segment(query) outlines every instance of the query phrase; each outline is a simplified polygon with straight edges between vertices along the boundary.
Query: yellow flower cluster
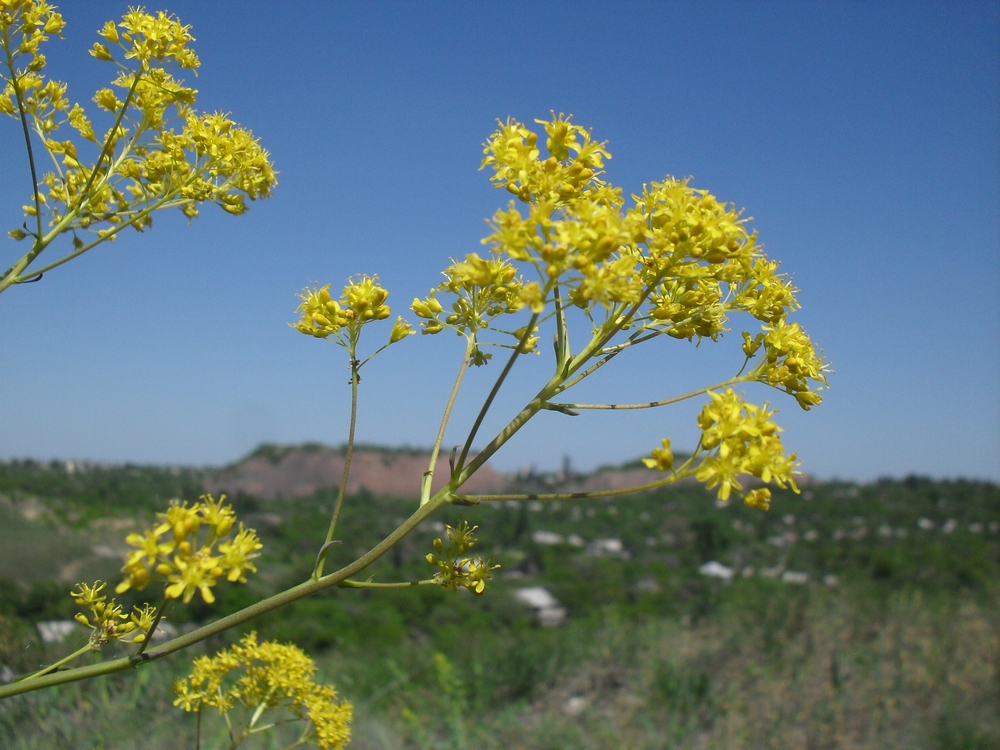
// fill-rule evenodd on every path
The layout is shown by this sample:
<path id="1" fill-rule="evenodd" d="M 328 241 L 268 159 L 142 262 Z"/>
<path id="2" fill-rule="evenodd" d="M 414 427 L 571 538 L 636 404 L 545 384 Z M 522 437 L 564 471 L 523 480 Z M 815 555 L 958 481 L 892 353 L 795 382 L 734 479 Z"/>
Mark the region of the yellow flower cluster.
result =
<path id="1" fill-rule="evenodd" d="M 787 323 L 782 319 L 764 328 L 763 342 L 765 356 L 756 371 L 758 380 L 793 395 L 801 407 L 807 410 L 822 401 L 821 395 L 810 388 L 809 380 L 825 383 L 828 366 L 822 356 L 817 354 L 811 341 L 797 323 Z"/>
<path id="2" fill-rule="evenodd" d="M 190 33 L 190 27 L 184 26 L 175 18 L 162 11 L 154 16 L 145 12 L 143 8 L 133 9 L 124 15 L 117 29 L 113 21 L 108 21 L 98 33 L 109 43 L 120 45 L 125 51 L 125 59 L 134 59 L 146 68 L 154 61 L 171 61 L 182 68 L 197 69 L 200 63 L 195 53 L 185 45 L 195 39 Z M 96 42 L 92 54 L 101 59 L 113 59 L 107 46 Z"/>
<path id="3" fill-rule="evenodd" d="M 377 276 L 360 275 L 349 279 L 339 299 L 335 301 L 329 291 L 329 284 L 320 288 L 306 289 L 298 296 L 302 301 L 297 310 L 301 315 L 300 320 L 292 326 L 301 333 L 324 339 L 331 336 L 354 356 L 362 327 L 371 322 L 388 318 L 392 312 L 386 302 L 390 293 L 379 285 Z M 414 333 L 410 325 L 402 317 L 398 317 L 390 333 L 389 344 L 395 343 Z"/>
<path id="4" fill-rule="evenodd" d="M 746 312 L 761 321 L 768 364 L 759 368 L 755 378 L 793 394 L 805 409 L 821 400 L 814 386 L 826 382 L 827 363 L 796 324 L 786 323 L 787 314 L 799 306 L 789 278 L 777 272 L 778 264 L 766 258 L 739 212 L 709 194 L 673 177 L 646 185 L 627 210 L 620 190 L 600 179 L 604 159 L 611 158 L 604 144 L 595 142 L 587 131 L 560 115 L 541 123 L 547 135 L 545 158 L 538 148 L 539 135 L 515 120 L 502 124 L 485 145 L 483 166 L 493 167 L 493 183 L 513 193 L 526 208 L 519 207 L 516 201 L 494 215 L 491 233 L 483 241 L 497 258 L 532 264 L 540 278 L 532 307 L 537 313 L 561 286 L 570 302 L 590 314 L 599 306 L 606 311 L 605 320 L 621 328 L 636 327 L 682 339 L 717 338 L 725 332 L 730 312 Z"/>
<path id="5" fill-rule="evenodd" d="M 414 298 L 411 308 L 418 317 L 425 319 L 421 330 L 426 334 L 435 334 L 447 328 L 460 335 L 467 334 L 476 338 L 479 331 L 490 327 L 494 320 L 502 315 L 515 313 L 528 306 L 537 313 L 544 309 L 543 292 L 537 282 L 525 283 L 511 263 L 496 257 L 485 259 L 472 252 L 462 261 L 454 261 L 443 273 L 445 280 L 423 300 Z M 437 290 L 447 292 L 455 296 L 450 313 L 445 314 L 442 306 L 436 297 Z M 478 341 L 471 355 L 471 364 L 479 366 L 485 364 L 492 356 L 479 348 Z M 537 338 L 533 337 L 524 342 L 523 351 L 534 351 Z M 523 328 L 510 334 L 520 341 L 527 329 Z"/>
<path id="6" fill-rule="evenodd" d="M 94 631 L 90 637 L 91 648 L 98 649 L 110 640 L 126 640 L 136 643 L 142 643 L 146 638 L 146 634 L 152 626 L 155 618 L 156 609 L 145 603 L 141 608 L 136 606 L 130 614 L 125 614 L 122 609 L 112 598 L 109 602 L 106 596 L 101 593 L 107 584 L 96 580 L 93 585 L 81 583 L 70 593 L 77 605 L 88 607 L 92 613 L 89 617 L 81 612 L 74 616 L 76 620 Z"/>
<path id="7" fill-rule="evenodd" d="M 522 124 L 508 120 L 486 143 L 484 165 L 494 167 L 493 183 L 506 188 L 529 206 L 525 215 L 514 203 L 495 215 L 491 224 L 494 231 L 484 241 L 494 253 L 532 264 L 538 270 L 546 294 L 557 281 L 567 286 L 570 302 L 586 310 L 598 305 L 610 310 L 616 305 L 636 306 L 649 297 L 650 305 L 646 311 L 630 310 L 628 314 L 654 328 L 663 328 L 680 338 L 718 334 L 724 318 L 716 313 L 714 322 L 690 321 L 690 310 L 722 298 L 712 287 L 748 275 L 745 267 L 756 252 L 754 237 L 748 235 L 738 214 L 708 194 L 672 177 L 644 187 L 642 196 L 633 196 L 634 206 L 625 211 L 621 191 L 600 179 L 604 158 L 611 158 L 604 144 L 595 143 L 588 132 L 561 115 L 549 121 L 538 121 L 546 129 L 548 157 L 543 159 L 537 147 L 538 136 Z"/>
<path id="8" fill-rule="evenodd" d="M 104 41 L 96 43 L 90 53 L 98 59 L 112 62 L 119 69 L 112 88 L 98 89 L 92 100 L 115 121 L 99 139 L 81 104 L 69 104 L 66 84 L 47 79 L 41 74 L 46 60 L 37 48 L 47 33 L 56 33 L 64 26 L 61 18 L 42 0 L 4 0 L 0 8 L 0 43 L 11 61 L 0 99 L 0 111 L 20 118 L 22 109 L 28 124 L 51 155 L 56 168 L 40 178 L 38 201 L 51 229 L 45 241 L 64 231 L 73 231 L 76 250 L 88 245 L 78 234 L 85 231 L 97 235 L 91 244 L 113 237 L 125 225 L 141 230 L 151 225 L 151 212 L 167 207 L 179 207 L 190 219 L 198 214 L 198 204 L 211 201 L 234 215 L 246 211 L 246 201 L 269 196 L 277 181 L 268 155 L 251 133 L 222 114 L 199 114 L 194 108 L 197 92 L 172 76 L 170 69 L 197 69 L 200 61 L 188 45 L 193 39 L 189 28 L 164 12 L 152 14 L 132 8 L 117 25 L 109 20 L 99 32 Z M 97 159 L 89 161 L 83 156 L 84 144 L 60 137 L 58 131 L 66 123 L 87 143 Z M 26 68 L 16 68 L 12 62 L 25 55 L 32 56 Z M 21 229 L 9 233 L 17 240 L 35 234 Z M 33 217 L 39 209 L 33 202 L 24 212 Z"/>
<path id="9" fill-rule="evenodd" d="M 487 581 L 491 579 L 493 570 L 498 569 L 499 565 L 491 565 L 491 560 L 484 560 L 478 556 L 471 557 L 463 556 L 477 542 L 474 533 L 478 527 L 470 527 L 464 520 L 458 527 L 446 526 L 449 543 L 446 548 L 441 538 L 434 540 L 435 553 L 429 553 L 426 557 L 427 562 L 438 567 L 439 571 L 433 577 L 445 590 L 456 590 L 461 586 L 477 594 L 482 594 L 485 590 Z"/>
<path id="10" fill-rule="evenodd" d="M 203 656 L 194 660 L 192 675 L 174 684 L 176 698 L 173 704 L 188 712 L 199 711 L 206 706 L 217 708 L 223 714 L 239 703 L 253 712 L 250 724 L 244 731 L 243 736 L 252 731 L 256 722 L 269 711 L 288 712 L 292 718 L 277 721 L 308 720 L 312 725 L 304 737 L 324 750 L 337 750 L 346 746 L 350 740 L 350 726 L 353 716 L 353 707 L 348 701 L 339 701 L 334 686 L 314 683 L 316 665 L 303 651 L 294 645 L 271 642 L 258 643 L 256 633 L 249 633 L 238 643 L 212 657 Z"/>
<path id="11" fill-rule="evenodd" d="M 730 313 L 745 311 L 762 322 L 762 333 L 751 339 L 748 359 L 764 344 L 767 355 L 752 377 L 793 394 L 805 409 L 821 400 L 814 386 L 824 383 L 828 366 L 796 324 L 786 323 L 787 314 L 798 307 L 794 288 L 775 262 L 767 259 L 737 210 L 685 181 L 670 177 L 644 186 L 627 209 L 621 191 L 602 180 L 604 161 L 611 157 L 605 145 L 561 114 L 547 121 L 536 120 L 544 128 L 546 154 L 541 151 L 539 134 L 514 119 L 501 124 L 484 146 L 483 166 L 492 168 L 491 181 L 518 198 L 493 216 L 490 233 L 483 241 L 492 253 L 487 260 L 473 254 L 445 270 L 446 279 L 430 296 L 411 305 L 429 334 L 451 327 L 461 334 L 491 327 L 493 315 L 516 312 L 528 305 L 534 313 L 543 313 L 547 304 L 561 299 L 585 311 L 597 332 L 629 329 L 686 340 L 717 339 L 725 332 Z M 521 262 L 533 268 L 537 281 L 526 281 L 516 269 Z M 438 292 L 454 297 L 449 312 Z M 594 318 L 603 309 L 603 322 Z"/>
<path id="12" fill-rule="evenodd" d="M 143 590 L 154 575 L 166 581 L 165 598 L 190 602 L 196 592 L 200 592 L 204 601 L 210 603 L 216 600 L 211 589 L 219 579 L 225 577 L 228 581 L 246 583 L 246 572 L 256 572 L 253 560 L 263 546 L 253 530 L 239 525 L 237 533 L 230 539 L 236 519 L 232 507 L 224 504 L 224 495 L 217 500 L 210 495 L 203 495 L 195 506 L 189 508 L 186 502 L 172 501 L 166 513 L 157 514 L 163 522 L 141 534 L 129 534 L 125 542 L 136 548 L 128 557 L 122 570 L 125 579 L 115 588 L 118 594 L 133 588 Z M 199 531 L 206 532 L 199 542 Z"/>
<path id="13" fill-rule="evenodd" d="M 787 485 L 797 492 L 794 476 L 797 455 L 786 456 L 779 435 L 781 430 L 771 419 L 774 413 L 768 410 L 767 405 L 760 407 L 748 403 L 728 387 L 723 393 L 709 393 L 710 399 L 697 418 L 702 431 L 701 446 L 710 452 L 697 469 L 696 477 L 710 489 L 718 487 L 717 494 L 720 500 L 727 501 L 733 489 L 743 489 L 737 477 L 750 474 L 766 483 L 773 482 L 783 489 Z M 747 505 L 767 509 L 770 493 L 766 488 L 748 494 L 744 499 Z"/>
<path id="14" fill-rule="evenodd" d="M 481 167 L 491 166 L 495 169 L 491 180 L 495 186 L 505 188 L 524 203 L 548 201 L 557 202 L 570 200 L 593 188 L 593 180 L 603 166 L 603 157 L 610 157 L 603 143 L 594 142 L 588 132 L 572 123 L 561 114 L 550 121 L 535 121 L 544 126 L 547 135 L 546 144 L 549 157 L 542 161 L 537 147 L 538 135 L 519 122 L 509 119 L 498 130 L 484 147 L 485 155 Z M 571 150 L 574 156 L 569 158 Z"/>
<path id="15" fill-rule="evenodd" d="M 40 119 L 43 125 L 56 116 L 58 111 L 68 109 L 65 100 L 66 85 L 55 81 L 45 81 L 41 73 L 46 64 L 46 57 L 38 50 L 51 34 L 60 35 L 66 23 L 53 6 L 43 0 L 0 0 L 0 45 L 7 58 L 7 66 L 11 72 L 10 76 L 0 76 L 5 86 L 0 96 L 0 112 L 19 118 L 19 107 L 23 107 L 29 112 L 43 113 Z M 15 64 L 24 58 L 27 64 L 22 68 L 16 68 Z"/>
<path id="16" fill-rule="evenodd" d="M 50 33 L 60 35 L 66 23 L 53 6 L 43 0 L 0 0 L 0 29 L 3 33 L 3 45 L 13 63 L 23 57 L 32 57 L 26 69 L 34 73 L 45 66 L 45 58 L 39 52 L 40 45 L 47 40 Z M 7 102 L 3 110 L 9 114 L 14 110 L 6 111 L 12 105 L 8 96 Z"/>

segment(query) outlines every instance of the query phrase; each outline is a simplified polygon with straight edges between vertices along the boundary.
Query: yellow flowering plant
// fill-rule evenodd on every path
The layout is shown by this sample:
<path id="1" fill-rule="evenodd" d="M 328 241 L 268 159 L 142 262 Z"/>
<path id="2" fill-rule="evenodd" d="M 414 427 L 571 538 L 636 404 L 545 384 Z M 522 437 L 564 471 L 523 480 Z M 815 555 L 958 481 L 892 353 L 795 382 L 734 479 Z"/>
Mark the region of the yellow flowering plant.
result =
<path id="1" fill-rule="evenodd" d="M 352 399 L 345 465 L 331 520 L 307 581 L 154 647 L 149 639 L 168 602 L 213 601 L 212 588 L 223 578 L 239 583 L 252 571 L 260 542 L 220 500 L 205 495 L 194 507 L 176 501 L 145 534 L 132 534 L 118 594 L 159 580 L 165 587 L 160 608 L 140 608 L 129 616 L 102 596 L 103 584 L 81 585 L 72 595 L 92 612 L 81 616 L 98 640 L 112 637 L 138 644 L 133 654 L 74 669 L 49 669 L 0 689 L 0 697 L 128 669 L 165 657 L 297 600 L 329 588 L 396 588 L 426 585 L 483 594 L 497 565 L 471 553 L 477 529 L 463 522 L 448 527 L 425 558 L 435 572 L 418 581 L 378 581 L 357 577 L 426 519 L 446 506 L 504 501 L 561 500 L 631 494 L 692 478 L 706 485 L 723 504 L 739 496 L 746 505 L 766 511 L 772 502 L 769 485 L 796 490 L 797 456 L 785 450 L 772 407 L 747 401 L 739 386 L 756 383 L 790 395 L 805 411 L 820 403 L 830 366 L 799 324 L 789 318 L 799 306 L 791 281 L 765 253 L 741 212 L 688 180 L 669 177 L 647 184 L 629 200 L 603 177 L 609 148 L 568 116 L 554 114 L 536 128 L 512 119 L 500 123 L 484 145 L 481 167 L 512 198 L 490 219 L 484 252 L 450 260 L 438 285 L 409 305 L 425 336 L 451 330 L 465 345 L 411 515 L 371 549 L 332 573 L 323 569 L 344 507 L 357 419 L 360 372 L 377 355 L 416 333 L 399 315 L 376 347 L 366 348 L 371 327 L 391 319 L 389 293 L 374 275 L 352 276 L 338 296 L 319 281 L 301 292 L 294 330 L 336 344 L 346 350 Z M 38 252 L 60 232 L 108 239 L 125 224 L 144 229 L 151 210 L 173 204 L 192 212 L 199 201 L 211 200 L 238 214 L 242 198 L 265 197 L 274 183 L 266 153 L 235 126 L 192 112 L 192 95 L 166 71 L 195 66 L 188 30 L 169 16 L 130 11 L 121 24 L 104 26 L 94 56 L 128 61 L 115 86 L 128 91 L 121 102 L 98 94 L 118 120 L 96 162 L 86 169 L 72 156 L 50 182 L 36 180 L 35 216 L 46 212 L 50 228 L 24 229 Z M 705 400 L 696 422 L 701 435 L 691 455 L 677 462 L 668 436 L 642 460 L 656 477 L 643 485 L 593 492 L 486 494 L 463 492 L 468 480 L 533 418 L 545 410 L 571 419 L 586 410 L 656 409 L 698 397 Z M 320 729 L 337 723 L 317 713 L 307 657 L 282 644 L 259 644 L 252 638 L 214 657 L 197 660 L 191 678 L 177 685 L 178 705 L 191 712 L 209 705 L 227 715 L 239 703 L 248 711 L 245 723 L 229 724 L 234 742 L 265 727 L 265 712 L 285 710 L 311 722 L 307 741 L 334 748 L 348 736 Z M 642 403 L 579 403 L 568 392 L 623 353 L 640 346 L 717 342 L 739 319 L 743 346 L 732 371 L 720 380 L 691 392 Z M 473 445 L 513 367 L 527 354 L 539 355 L 542 338 L 552 341 L 551 371 L 513 416 L 474 453 Z M 454 403 L 470 368 L 488 366 L 497 351 L 505 355 L 482 407 L 450 454 L 448 475 L 432 489 Z M 30 76 L 10 63 L 6 108 L 41 133 L 55 132 L 69 106 L 43 104 Z M 5 49 L 12 49 L 14 31 L 31 40 L 59 32 L 58 16 L 43 2 L 2 0 Z M 325 692 L 324 705 L 337 705 L 344 732 L 351 712 Z M 4 275 L 10 284 L 30 280 L 25 265 Z M 168 120 L 181 124 L 182 137 L 161 128 Z"/>
<path id="2" fill-rule="evenodd" d="M 268 730 L 280 723 L 299 721 L 305 725 L 293 747 L 309 742 L 324 750 L 339 750 L 349 742 L 353 708 L 350 702 L 338 700 L 338 693 L 331 685 L 315 683 L 316 663 L 295 645 L 270 642 L 259 643 L 255 633 L 249 633 L 237 643 L 212 657 L 204 656 L 195 659 L 190 677 L 176 681 L 174 705 L 185 711 L 199 714 L 199 736 L 203 708 L 214 708 L 224 717 L 230 741 L 229 748 L 236 748 L 251 736 Z M 234 716 L 236 707 L 242 707 L 241 715 Z"/>
<path id="3" fill-rule="evenodd" d="M 26 222 L 7 233 L 13 240 L 28 241 L 29 249 L 0 276 L 0 290 L 39 279 L 47 272 L 116 237 L 126 226 L 141 232 L 152 226 L 154 212 L 174 206 L 192 220 L 204 202 L 214 203 L 233 215 L 243 214 L 248 200 L 268 197 L 277 181 L 270 157 L 250 132 L 221 113 L 202 113 L 195 108 L 197 92 L 175 75 L 186 70 L 196 74 L 200 61 L 189 45 L 194 39 L 188 27 L 166 12 L 148 13 L 142 8 L 131 8 L 118 23 L 109 20 L 100 30 L 90 55 L 113 68 L 110 88 L 99 89 L 92 97 L 98 116 L 107 121 L 106 126 L 97 126 L 80 103 L 69 100 L 67 84 L 46 77 L 42 45 L 66 26 L 56 8 L 43 0 L 0 0 L 0 85 L 0 112 L 21 121 L 31 178 L 31 198 L 23 208 Z M 64 256 L 39 267 L 39 255 L 65 234 L 71 239 Z M 36 153 L 47 154 L 52 170 L 40 173 Z"/>

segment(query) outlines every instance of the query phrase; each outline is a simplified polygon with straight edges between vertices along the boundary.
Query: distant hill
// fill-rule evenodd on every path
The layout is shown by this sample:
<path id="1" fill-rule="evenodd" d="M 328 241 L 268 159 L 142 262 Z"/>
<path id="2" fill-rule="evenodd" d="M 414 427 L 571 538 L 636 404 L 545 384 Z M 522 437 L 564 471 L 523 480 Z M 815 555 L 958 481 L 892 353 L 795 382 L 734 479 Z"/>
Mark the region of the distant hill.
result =
<path id="1" fill-rule="evenodd" d="M 339 488 L 345 464 L 345 449 L 312 444 L 291 447 L 264 445 L 237 463 L 219 470 L 208 472 L 203 480 L 204 489 L 213 493 L 245 494 L 267 500 L 306 497 L 322 489 Z M 356 493 L 364 489 L 377 496 L 419 496 L 421 481 L 430 459 L 430 451 L 409 448 L 395 449 L 372 446 L 357 446 L 354 451 L 347 489 L 347 493 Z M 463 486 L 464 491 L 484 493 L 504 491 L 510 484 L 510 478 L 485 465 Z M 444 485 L 450 472 L 447 454 L 438 457 L 432 489 L 436 490 Z"/>
<path id="2" fill-rule="evenodd" d="M 344 466 L 346 448 L 312 444 L 281 446 L 268 444 L 261 446 L 242 460 L 221 469 L 209 470 L 202 479 L 206 491 L 214 493 L 244 494 L 265 500 L 305 497 L 322 490 L 339 488 Z M 648 469 L 637 461 L 621 466 L 603 467 L 590 474 L 572 473 L 567 469 L 555 474 L 507 474 L 496 471 L 487 463 L 461 488 L 468 493 L 497 493 L 507 491 L 590 491 L 616 489 L 647 483 L 663 477 L 660 472 Z M 362 445 L 355 447 L 347 489 L 352 494 L 364 490 L 379 496 L 416 496 L 430 457 L 429 450 Z M 450 472 L 447 455 L 441 455 L 437 462 L 433 487 L 435 491 L 443 486 Z"/>

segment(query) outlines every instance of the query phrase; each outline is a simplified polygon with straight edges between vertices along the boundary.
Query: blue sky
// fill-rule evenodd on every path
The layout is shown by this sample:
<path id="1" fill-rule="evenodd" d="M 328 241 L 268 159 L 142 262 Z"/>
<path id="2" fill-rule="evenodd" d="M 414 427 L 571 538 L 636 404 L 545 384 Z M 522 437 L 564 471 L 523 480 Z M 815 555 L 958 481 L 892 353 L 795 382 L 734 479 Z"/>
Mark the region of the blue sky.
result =
<path id="1" fill-rule="evenodd" d="M 806 414 L 782 394 L 747 388 L 748 395 L 780 407 L 786 444 L 816 476 L 863 480 L 908 474 L 1000 479 L 1000 51 L 997 3 L 320 3 L 172 3 L 167 7 L 192 27 L 201 60 L 199 108 L 228 111 L 261 138 L 281 174 L 276 194 L 237 219 L 209 206 L 190 227 L 181 215 L 157 215 L 154 230 L 106 246 L 0 299 L 0 456 L 211 465 L 234 461 L 261 442 L 344 441 L 350 401 L 343 351 L 291 331 L 297 292 L 315 280 L 339 287 L 351 273 L 379 273 L 397 313 L 436 284 L 449 258 L 480 250 L 486 219 L 508 200 L 478 169 L 484 142 L 500 118 L 532 119 L 566 111 L 609 145 L 608 180 L 632 193 L 668 174 L 685 176 L 751 215 L 769 256 L 779 259 L 801 290 L 799 319 L 836 368 L 824 405 Z M 456 337 L 412 337 L 365 368 L 358 437 L 368 443 L 430 445 L 461 353 Z M 497 456 L 498 468 L 556 468 L 568 454 L 579 469 L 638 457 L 670 435 L 677 449 L 694 446 L 697 402 L 668 410 L 569 417 L 544 413 Z M 651 401 L 724 378 L 738 365 L 733 350 L 740 320 L 721 347 L 669 341 L 637 352 L 581 391 L 579 400 Z M 67 39 L 48 45 L 49 72 L 70 83 L 70 96 L 86 102 L 110 73 L 85 53 L 103 21 L 125 12 L 125 2 L 64 3 Z M 14 227 L 30 190 L 16 121 L 0 121 L 0 225 Z M 472 372 L 445 442 L 459 443 L 497 368 Z M 550 365 L 544 354 L 513 380 L 487 429 L 513 414 Z M 3 238 L 0 262 L 12 262 L 18 246 Z"/>

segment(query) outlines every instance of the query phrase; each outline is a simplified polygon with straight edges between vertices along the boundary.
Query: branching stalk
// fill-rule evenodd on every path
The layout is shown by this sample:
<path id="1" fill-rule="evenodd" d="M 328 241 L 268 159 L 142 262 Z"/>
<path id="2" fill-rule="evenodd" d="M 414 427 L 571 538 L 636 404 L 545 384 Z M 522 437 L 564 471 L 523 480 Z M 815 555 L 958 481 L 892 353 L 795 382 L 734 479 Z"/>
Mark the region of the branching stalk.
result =
<path id="1" fill-rule="evenodd" d="M 351 363 L 351 411 L 348 440 L 346 448 L 345 463 L 337 498 L 324 544 L 324 548 L 317 559 L 312 576 L 312 580 L 319 580 L 322 576 L 326 556 L 333 538 L 337 523 L 344 499 L 353 455 L 357 411 L 359 376 L 360 363 L 352 356 Z"/>
<path id="2" fill-rule="evenodd" d="M 146 637 L 140 645 L 136 655 L 142 654 L 146 649 L 151 641 L 164 614 L 171 600 L 164 598 L 163 602 L 159 608 L 152 624 L 146 634 Z"/>
<path id="3" fill-rule="evenodd" d="M 432 452 L 428 470 L 423 477 L 420 502 L 422 506 L 429 502 L 435 469 L 451 411 L 456 399 L 465 374 L 468 368 L 469 360 L 476 342 L 470 333 L 467 337 L 467 342 L 461 365 L 443 414 L 442 419 Z"/>
<path id="4" fill-rule="evenodd" d="M 651 408 L 672 404 L 722 388 L 747 380 L 745 377 L 738 376 L 713 385 L 671 398 L 663 400 L 631 404 L 586 404 L 564 403 L 549 403 L 546 407 L 555 410 L 633 410 Z"/>
<path id="5" fill-rule="evenodd" d="M 7 41 L 5 40 L 6 63 L 11 75 L 11 82 L 14 93 L 25 142 L 31 175 L 34 205 L 36 214 L 36 222 L 37 228 L 35 236 L 36 240 L 35 246 L 41 237 L 43 232 L 41 205 L 36 168 L 31 141 L 29 128 L 21 89 L 18 83 L 17 74 Z M 35 253 L 39 252 L 44 248 L 39 247 Z"/>
<path id="6" fill-rule="evenodd" d="M 184 649 L 266 613 L 308 596 L 338 585 L 360 572 L 376 561 L 429 516 L 449 500 L 451 489 L 451 484 L 438 492 L 369 552 L 343 568 L 316 580 L 312 579 L 151 649 L 143 653 L 119 658 L 84 667 L 47 674 L 0 687 L 0 699 L 35 690 L 118 672 L 143 665 Z"/>
<path id="7" fill-rule="evenodd" d="M 546 501 L 588 499 L 626 495 L 660 488 L 692 476 L 695 472 L 683 469 L 672 473 L 663 479 L 648 483 L 624 488 L 570 493 L 529 493 L 486 495 L 454 495 L 455 499 L 462 500 L 472 503 L 508 501 L 528 501 L 533 500 Z"/>
<path id="8" fill-rule="evenodd" d="M 113 127 L 110 131 L 102 150 L 88 180 L 80 194 L 81 198 L 77 209 L 82 208 L 98 174 L 101 165 L 105 158 L 109 157 L 113 147 L 114 137 L 117 133 L 122 121 L 129 106 L 142 76 L 142 70 L 135 72 L 134 79 L 127 93 Z"/>
<path id="9" fill-rule="evenodd" d="M 528 341 L 538 320 L 539 314 L 535 313 L 531 317 L 523 335 L 516 346 L 486 399 L 472 427 L 453 470 L 457 474 L 464 466 L 474 440 L 482 423 L 502 385 L 517 359 L 522 352 Z"/>
<path id="10" fill-rule="evenodd" d="M 58 661 L 30 675 L 21 678 L 12 684 L 17 684 L 27 682 L 57 671 L 64 665 L 78 658 L 86 653 L 94 651 L 94 648 L 89 644 Z"/>
<path id="11" fill-rule="evenodd" d="M 388 589 L 409 588 L 417 586 L 434 585 L 438 585 L 438 581 L 431 579 L 426 579 L 418 581 L 394 582 L 381 583 L 370 581 L 363 581 L 345 580 L 338 585 L 343 588 L 360 588 Z"/>

